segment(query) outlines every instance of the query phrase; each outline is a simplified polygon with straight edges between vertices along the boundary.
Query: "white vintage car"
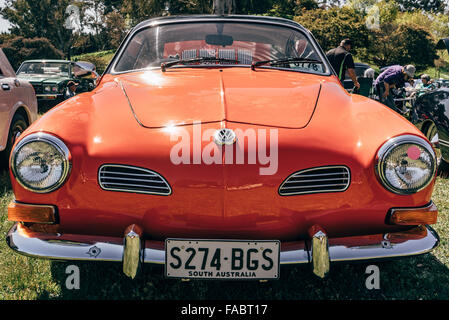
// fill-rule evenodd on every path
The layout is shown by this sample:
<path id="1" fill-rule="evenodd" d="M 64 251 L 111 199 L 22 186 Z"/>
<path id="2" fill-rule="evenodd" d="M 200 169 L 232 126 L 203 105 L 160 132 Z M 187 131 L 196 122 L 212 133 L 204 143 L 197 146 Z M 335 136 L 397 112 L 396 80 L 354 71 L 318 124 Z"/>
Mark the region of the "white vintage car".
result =
<path id="1" fill-rule="evenodd" d="M 37 119 L 37 109 L 38 111 L 36 96 L 33 88 L 29 82 L 17 79 L 15 72 L 4 53 L 0 48 L 0 139 L 0 167 L 7 167 L 9 155 L 15 140 L 31 123 Z"/>

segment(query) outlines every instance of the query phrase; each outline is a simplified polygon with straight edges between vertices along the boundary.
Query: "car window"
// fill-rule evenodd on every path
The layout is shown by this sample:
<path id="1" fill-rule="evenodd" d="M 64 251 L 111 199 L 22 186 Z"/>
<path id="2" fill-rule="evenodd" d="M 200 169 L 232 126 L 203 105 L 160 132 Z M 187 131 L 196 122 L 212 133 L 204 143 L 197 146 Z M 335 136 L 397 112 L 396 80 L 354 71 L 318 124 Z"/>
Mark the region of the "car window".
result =
<path id="1" fill-rule="evenodd" d="M 300 63 L 282 64 L 281 68 L 286 68 L 315 73 L 327 73 L 328 69 L 314 45 L 304 33 L 298 30 L 276 25 L 227 22 L 209 22 L 205 23 L 184 23 L 172 24 L 150 27 L 136 33 L 126 46 L 115 64 L 114 71 L 121 72 L 156 67 L 160 67 L 161 63 L 182 59 L 207 58 L 220 58 L 237 60 L 233 63 L 229 62 L 220 63 L 225 64 L 251 65 L 253 62 L 277 59 L 298 58 L 317 60 L 319 63 Z"/>
<path id="2" fill-rule="evenodd" d="M 41 76 L 50 76 L 48 77 L 57 76 L 62 76 L 69 77 L 69 63 L 43 62 L 24 62 L 21 66 L 17 72 L 18 75 L 27 75 L 34 76 L 32 75 Z"/>
<path id="3" fill-rule="evenodd" d="M 364 77 L 364 73 L 368 68 L 369 67 L 363 66 L 357 66 L 356 64 L 355 69 L 356 77 Z M 345 77 L 345 79 L 350 79 L 350 76 L 348 70 L 346 70 Z"/>

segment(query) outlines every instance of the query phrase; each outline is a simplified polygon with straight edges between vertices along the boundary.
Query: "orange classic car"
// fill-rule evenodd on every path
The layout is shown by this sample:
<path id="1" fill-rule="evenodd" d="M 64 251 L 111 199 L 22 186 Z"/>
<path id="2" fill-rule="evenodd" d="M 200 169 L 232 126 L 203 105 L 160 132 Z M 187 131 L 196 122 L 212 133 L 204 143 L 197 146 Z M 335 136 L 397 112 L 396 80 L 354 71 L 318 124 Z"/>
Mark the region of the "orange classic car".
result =
<path id="1" fill-rule="evenodd" d="M 16 142 L 10 160 L 10 169 L 15 198 L 8 208 L 9 220 L 17 222 L 6 237 L 8 245 L 19 253 L 34 257 L 65 260 L 117 261 L 123 263 L 123 272 L 133 279 L 145 263 L 165 264 L 165 277 L 207 279 L 279 279 L 282 264 L 307 263 L 319 278 L 327 275 L 333 262 L 402 257 L 426 253 L 438 246 L 438 235 L 429 225 L 437 222 L 437 209 L 431 200 L 436 174 L 435 153 L 427 138 L 407 120 L 378 102 L 345 91 L 312 34 L 299 24 L 286 19 L 248 16 L 189 16 L 156 18 L 141 23 L 130 31 L 94 90 L 61 103 L 29 127 Z"/>

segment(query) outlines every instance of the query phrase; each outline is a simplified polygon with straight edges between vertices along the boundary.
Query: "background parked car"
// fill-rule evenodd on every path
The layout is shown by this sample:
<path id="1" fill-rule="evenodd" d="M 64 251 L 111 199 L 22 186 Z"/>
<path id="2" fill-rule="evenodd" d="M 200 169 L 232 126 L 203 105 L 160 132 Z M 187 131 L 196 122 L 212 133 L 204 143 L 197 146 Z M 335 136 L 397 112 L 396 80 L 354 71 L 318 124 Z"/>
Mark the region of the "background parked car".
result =
<path id="1" fill-rule="evenodd" d="M 415 101 L 411 116 L 411 120 L 426 136 L 434 145 L 434 146 L 439 152 L 439 174 L 444 177 L 449 177 L 449 88 L 441 88 L 419 96 Z"/>
<path id="2" fill-rule="evenodd" d="M 7 163 L 11 149 L 17 136 L 27 128 L 37 117 L 37 103 L 35 94 L 32 86 L 26 81 L 17 79 L 15 73 L 6 56 L 0 48 L 0 139 L 0 166 L 5 168 Z"/>
<path id="3" fill-rule="evenodd" d="M 29 81 L 34 87 L 38 101 L 40 102 L 56 104 L 64 100 L 64 92 L 66 89 L 66 85 L 70 80 L 79 83 L 77 93 L 90 91 L 95 88 L 98 75 L 95 70 L 95 66 L 88 62 L 74 62 L 62 60 L 29 60 L 22 63 L 17 72 L 17 77 Z"/>
<path id="4" fill-rule="evenodd" d="M 363 63 L 355 63 L 355 70 L 357 78 L 362 77 L 364 77 L 364 73 L 367 69 L 371 68 L 371 66 L 367 64 Z M 347 71 L 346 74 L 344 82 L 344 88 L 348 90 L 352 89 L 354 88 L 354 84 Z M 377 73 L 376 76 L 377 78 Z"/>

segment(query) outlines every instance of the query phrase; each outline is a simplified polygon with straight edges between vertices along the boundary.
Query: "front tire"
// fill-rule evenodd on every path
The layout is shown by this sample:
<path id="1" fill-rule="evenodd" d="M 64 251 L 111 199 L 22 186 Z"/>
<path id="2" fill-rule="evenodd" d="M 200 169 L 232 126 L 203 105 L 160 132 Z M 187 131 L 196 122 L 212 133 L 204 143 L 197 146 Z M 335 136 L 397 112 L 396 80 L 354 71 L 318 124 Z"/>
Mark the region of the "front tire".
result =
<path id="1" fill-rule="evenodd" d="M 15 114 L 11 122 L 11 125 L 9 130 L 7 143 L 6 147 L 4 151 L 0 153 L 0 166 L 7 169 L 10 154 L 13 146 L 17 138 L 28 126 L 27 122 L 23 115 L 19 114 Z"/>
<path id="2" fill-rule="evenodd" d="M 449 177 L 449 162 L 443 159 L 442 158 L 438 167 L 438 170 L 437 175 L 441 177 L 441 178 L 448 179 Z"/>

